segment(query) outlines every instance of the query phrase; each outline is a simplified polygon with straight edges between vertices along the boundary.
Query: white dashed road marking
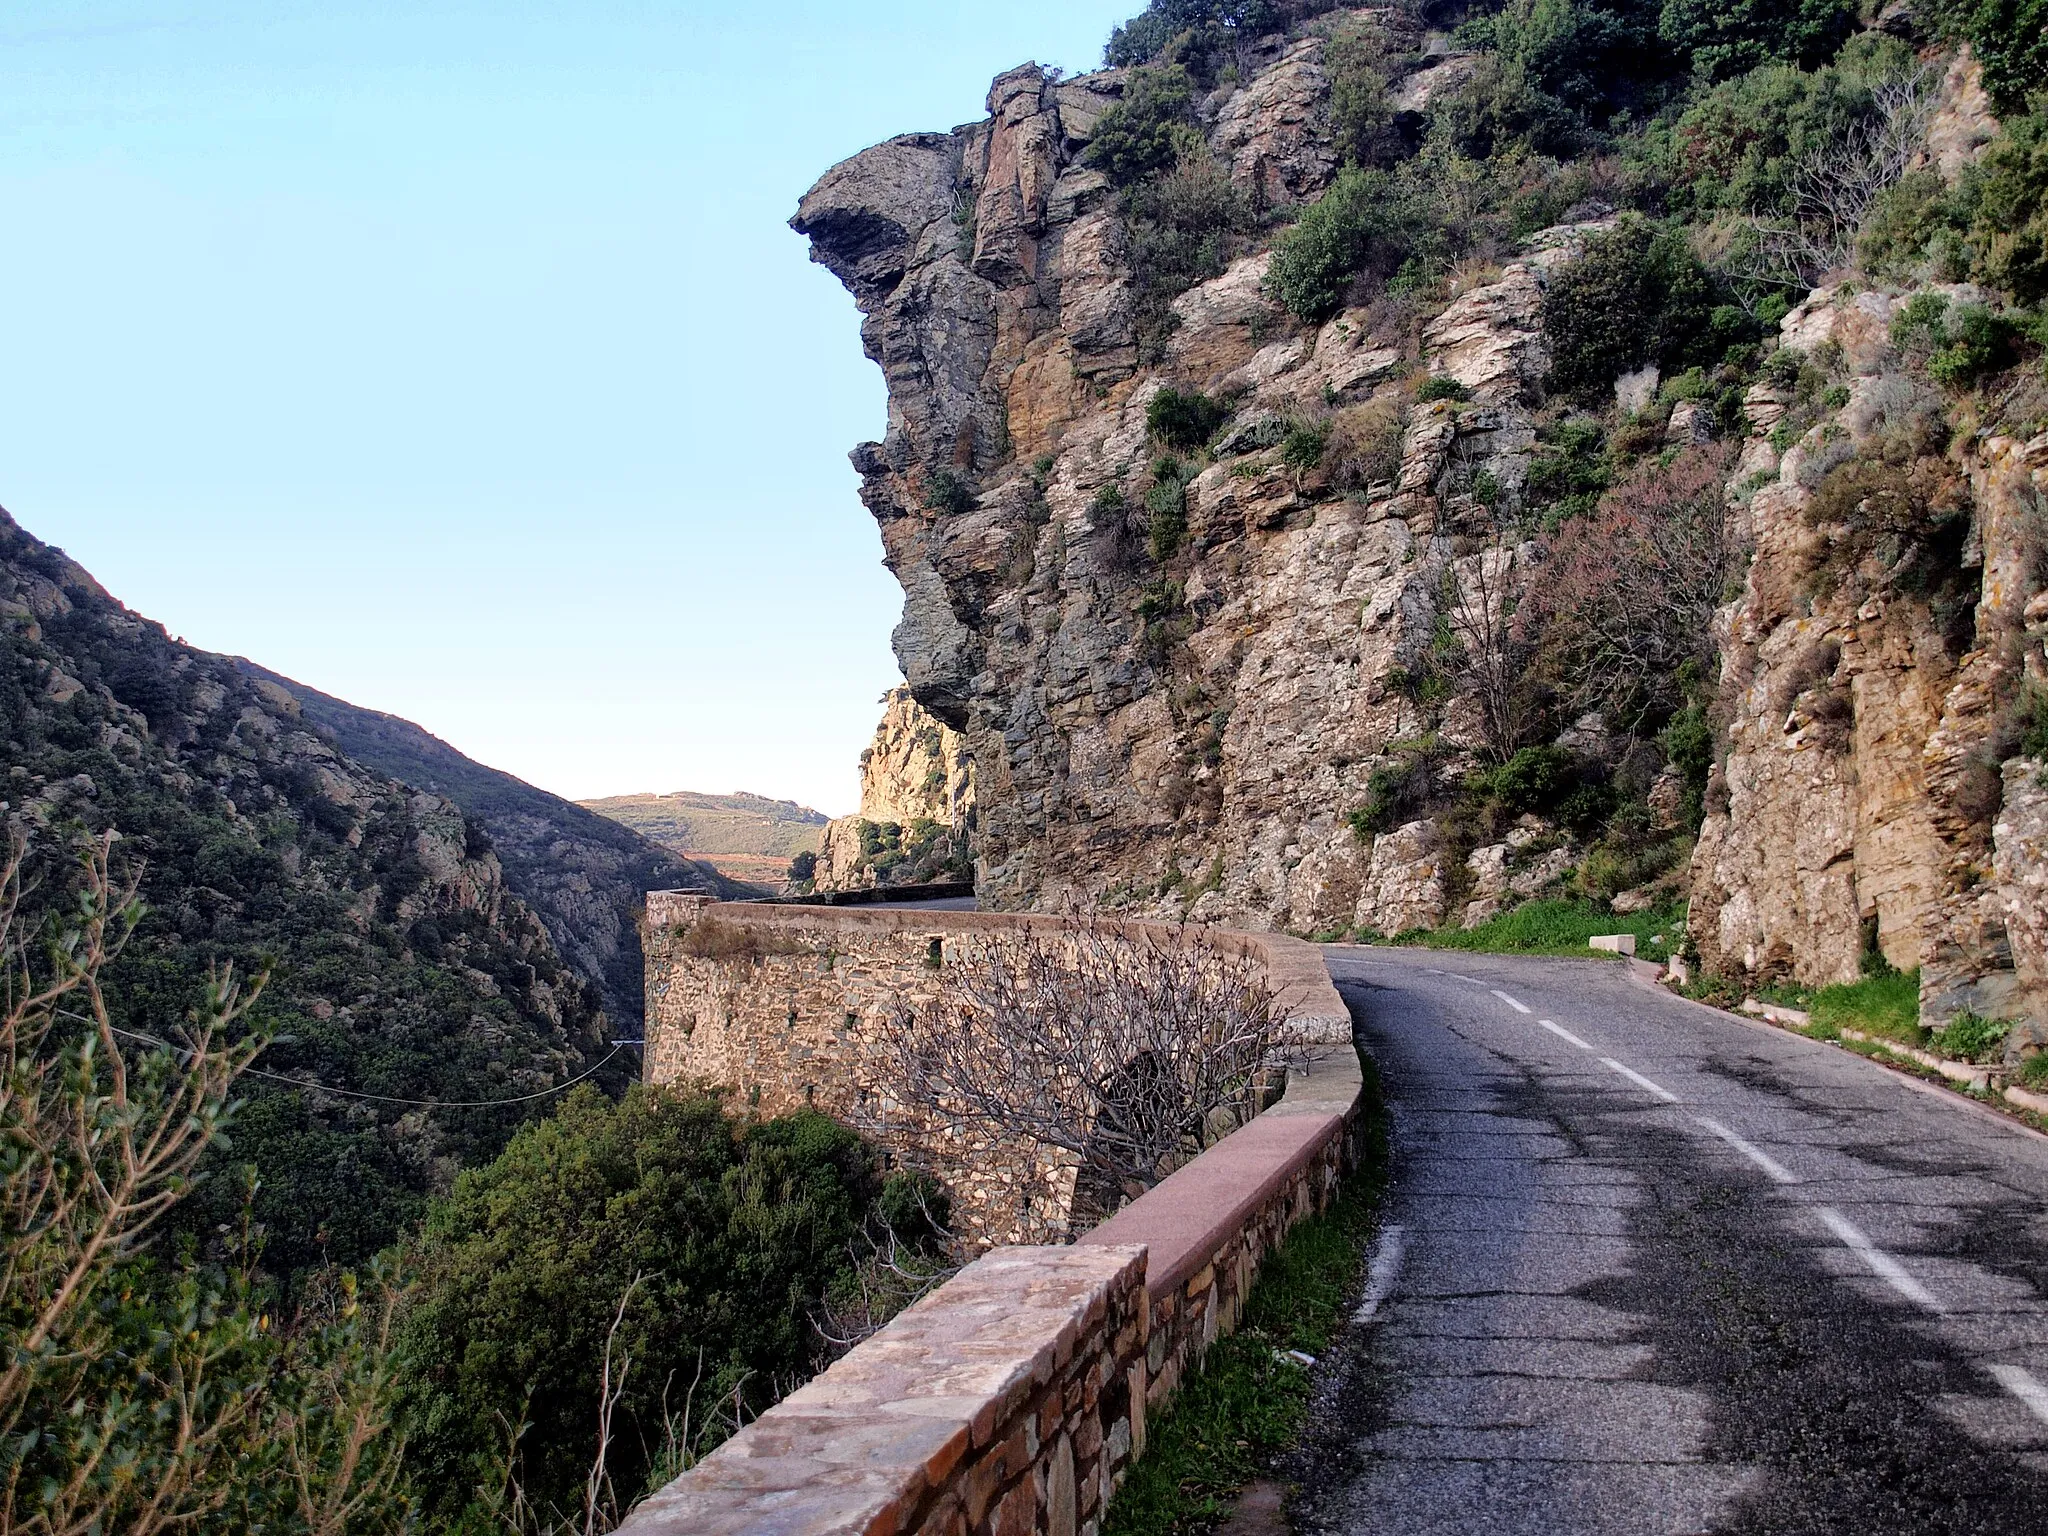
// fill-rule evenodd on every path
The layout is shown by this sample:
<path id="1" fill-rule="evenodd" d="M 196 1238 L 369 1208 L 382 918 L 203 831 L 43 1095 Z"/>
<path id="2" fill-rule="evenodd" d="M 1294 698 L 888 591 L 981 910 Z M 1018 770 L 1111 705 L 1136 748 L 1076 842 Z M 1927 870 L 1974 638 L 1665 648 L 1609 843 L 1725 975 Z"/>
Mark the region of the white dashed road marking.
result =
<path id="1" fill-rule="evenodd" d="M 1369 1266 L 1367 1287 L 1353 1318 L 1357 1323 L 1369 1322 L 1391 1293 L 1403 1257 L 1405 1242 L 1405 1227 L 1400 1224 L 1388 1224 L 1382 1228 L 1374 1256 Z"/>
<path id="2" fill-rule="evenodd" d="M 1781 1184 L 1798 1183 L 1797 1177 L 1761 1150 L 1716 1120 L 1695 1115 L 1695 1121 L 1764 1171 L 1769 1177 Z"/>
<path id="3" fill-rule="evenodd" d="M 1897 1260 L 1879 1248 L 1849 1220 L 1833 1208 L 1822 1206 L 1814 1209 L 1822 1222 L 1876 1274 L 1901 1295 L 1930 1311 L 1941 1313 L 1947 1310 L 1936 1297 L 1907 1273 Z"/>
<path id="4" fill-rule="evenodd" d="M 1649 1079 L 1611 1058 L 1602 1057 L 1602 1064 L 1665 1101 L 1672 1103 L 1680 1102 L 1677 1096 Z"/>
<path id="5" fill-rule="evenodd" d="M 1551 1020 L 1539 1019 L 1538 1024 L 1579 1049 L 1591 1050 L 1589 1044 Z"/>
<path id="6" fill-rule="evenodd" d="M 2023 1367 L 2007 1364 L 1987 1364 L 1986 1369 L 2009 1393 L 2019 1400 L 2039 1419 L 2048 1424 L 2048 1388 Z"/>
<path id="7" fill-rule="evenodd" d="M 1527 1015 L 1533 1011 L 1527 1006 L 1504 992 L 1497 989 L 1490 989 L 1493 995 L 1521 1014 Z"/>

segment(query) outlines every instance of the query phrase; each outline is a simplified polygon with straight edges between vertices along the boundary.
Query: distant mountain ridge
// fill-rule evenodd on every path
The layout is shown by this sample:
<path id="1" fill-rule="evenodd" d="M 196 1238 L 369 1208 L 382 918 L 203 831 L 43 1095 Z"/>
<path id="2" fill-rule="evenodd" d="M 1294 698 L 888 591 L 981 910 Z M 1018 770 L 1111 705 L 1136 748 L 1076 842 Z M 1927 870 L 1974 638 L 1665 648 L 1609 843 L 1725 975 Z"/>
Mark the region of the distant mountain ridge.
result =
<path id="1" fill-rule="evenodd" d="M 677 856 L 662 840 L 472 760 L 423 728 L 400 717 L 348 703 L 238 657 L 234 664 L 245 675 L 279 686 L 299 702 L 306 720 L 349 756 L 413 787 L 443 795 L 482 825 L 504 868 L 507 885 L 540 916 L 558 950 L 598 986 L 611 1019 L 624 1033 L 637 1034 L 642 1014 L 641 952 L 637 921 L 646 890 L 695 889 L 734 899 L 756 893 L 709 865 Z M 784 804 L 742 796 L 765 807 Z"/>

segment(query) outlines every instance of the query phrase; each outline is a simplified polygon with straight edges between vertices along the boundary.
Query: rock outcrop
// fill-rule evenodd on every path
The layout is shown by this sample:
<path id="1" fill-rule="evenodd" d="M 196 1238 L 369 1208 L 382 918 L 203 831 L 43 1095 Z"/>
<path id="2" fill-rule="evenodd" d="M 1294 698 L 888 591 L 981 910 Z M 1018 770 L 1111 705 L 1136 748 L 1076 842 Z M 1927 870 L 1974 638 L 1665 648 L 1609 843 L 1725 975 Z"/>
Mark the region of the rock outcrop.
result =
<path id="1" fill-rule="evenodd" d="M 1541 309 L 1554 275 L 1614 220 L 1590 201 L 1489 264 L 1461 269 L 1433 314 L 1377 302 L 1304 326 L 1273 301 L 1268 238 L 1241 238 L 1221 272 L 1178 293 L 1164 328 L 1142 326 L 1134 226 L 1086 147 L 1125 83 L 1116 70 L 1059 82 L 1028 66 L 997 79 L 983 123 L 893 140 L 834 168 L 804 199 L 794 225 L 854 294 L 891 395 L 887 436 L 852 454 L 905 601 L 895 649 L 915 698 L 960 735 L 976 766 L 979 891 L 992 906 L 1092 904 L 1309 932 L 1479 922 L 1509 903 L 1554 889 L 1587 853 L 1547 826 L 1517 846 L 1502 826 L 1456 837 L 1377 795 L 1390 777 L 1453 791 L 1501 740 L 1474 674 L 1422 684 L 1433 656 L 1502 631 L 1543 551 L 1518 519 L 1554 408 Z M 1729 488 L 1728 541 L 1755 551 L 1742 594 L 1720 614 L 1724 750 L 1691 864 L 1693 937 L 1711 968 L 1818 983 L 1857 976 L 1872 948 L 1925 977 L 1927 1018 L 2041 1009 L 2032 907 L 2039 868 L 2030 791 L 2004 766 L 2023 682 L 2039 676 L 2043 462 L 2048 444 L 1979 431 L 1893 355 L 1892 324 L 1909 295 L 1867 282 L 1819 291 L 1783 320 L 1785 357 L 1817 359 L 1825 390 L 1774 373 L 1715 399 L 1651 366 L 1618 377 L 1610 428 L 1632 455 L 1697 449 L 1749 418 Z M 1314 38 L 1266 39 L 1197 112 L 1215 167 L 1265 207 L 1312 201 L 1334 176 L 1323 56 Z M 1945 76 L 1925 163 L 1951 175 L 1995 132 L 1967 59 Z M 1231 416 L 1192 463 L 1162 455 L 1147 410 L 1167 387 L 1227 401 Z M 1390 63 L 1395 126 L 1474 77 L 1471 56 L 1424 49 Z M 1658 836 L 1683 837 L 1699 791 L 1656 751 L 1629 792 Z M 1838 471 L 1851 460 L 1913 477 L 1914 528 L 1888 530 Z M 1672 870 L 1614 895 L 1632 908 L 1679 893 Z M 1281 450 L 1297 430 L 1328 434 L 1319 463 Z"/>
<path id="2" fill-rule="evenodd" d="M 1731 514 L 1746 527 L 1756 549 L 1742 595 L 1722 615 L 1729 749 L 1693 861 L 1693 934 L 1709 967 L 1814 984 L 1855 980 L 1871 948 L 1899 969 L 1921 968 L 1923 1020 L 1936 1027 L 1965 1008 L 1990 1017 L 2048 1016 L 2038 959 L 2039 845 L 2031 765 L 2009 758 L 2013 721 L 2027 690 L 2048 684 L 2042 649 L 2048 611 L 2040 596 L 2048 521 L 2048 436 L 2022 442 L 1987 433 L 1946 445 L 1948 407 L 1899 365 L 1891 327 L 1910 295 L 1849 286 L 1818 291 L 1783 320 L 1785 346 L 1831 362 L 1839 402 L 1793 442 L 1784 441 L 1786 399 L 1752 399 L 1752 429 Z M 1845 479 L 1857 466 L 1904 462 L 1916 440 L 1920 452 L 1899 475 Z M 1966 301 L 1972 290 L 1933 290 Z M 1894 502 L 1911 513 L 1885 521 Z"/>
<path id="3" fill-rule="evenodd" d="M 1363 308 L 1308 328 L 1288 317 L 1264 286 L 1271 254 L 1254 249 L 1176 299 L 1162 358 L 1140 364 L 1128 240 L 1111 185 L 1081 158 L 1095 125 L 1123 88 L 1115 70 L 1060 82 L 1029 66 L 997 78 L 984 123 L 891 140 L 833 169 L 804 198 L 794 225 L 857 298 L 864 344 L 890 386 L 889 433 L 852 453 L 905 601 L 895 649 L 915 699 L 960 736 L 976 767 L 978 885 L 984 902 L 1014 908 L 1078 898 L 1159 913 L 1320 930 L 1435 922 L 1446 895 L 1410 872 L 1400 835 L 1378 852 L 1349 823 L 1391 744 L 1423 728 L 1399 682 L 1430 642 L 1447 589 L 1469 589 L 1480 563 L 1515 557 L 1480 549 L 1491 526 L 1477 492 L 1520 487 L 1535 443 L 1529 396 L 1547 366 L 1537 315 L 1547 272 L 1574 251 L 1587 225 L 1549 230 L 1432 324 L 1420 344 Z M 1317 41 L 1264 45 L 1264 64 L 1203 107 L 1213 150 L 1234 179 L 1270 201 L 1310 201 L 1333 175 Z M 1162 565 L 1132 518 L 1152 479 L 1146 408 L 1167 385 L 1232 396 L 1240 425 L 1185 488 L 1186 540 Z M 1276 445 L 1294 420 L 1316 420 L 1356 447 L 1350 461 L 1303 472 L 1282 462 Z M 1459 381 L 1472 398 L 1410 405 L 1410 382 L 1431 372 Z M 1476 711 L 1452 709 L 1447 773 L 1478 743 Z M 938 476 L 967 492 L 956 502 L 932 494 Z"/>
<path id="4" fill-rule="evenodd" d="M 869 747 L 862 753 L 860 809 L 855 816 L 836 818 L 826 825 L 812 883 L 817 891 L 856 889 L 928 877 L 932 860 L 918 858 L 917 840 L 946 845 L 936 851 L 942 862 L 962 855 L 973 830 L 975 806 L 974 767 L 961 735 L 919 706 L 908 687 L 898 687 L 884 697 L 884 713 Z M 909 855 L 877 864 L 878 852 Z M 913 846 L 904 848 L 906 831 Z"/>

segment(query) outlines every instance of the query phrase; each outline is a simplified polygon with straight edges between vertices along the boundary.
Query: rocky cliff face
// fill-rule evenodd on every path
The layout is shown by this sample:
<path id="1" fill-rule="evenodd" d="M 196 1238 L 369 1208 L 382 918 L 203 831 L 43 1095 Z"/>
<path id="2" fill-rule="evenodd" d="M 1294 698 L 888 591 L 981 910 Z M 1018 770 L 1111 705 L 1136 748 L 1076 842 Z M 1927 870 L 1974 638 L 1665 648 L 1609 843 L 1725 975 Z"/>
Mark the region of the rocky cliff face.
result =
<path id="1" fill-rule="evenodd" d="M 895 852 L 902 853 L 905 830 L 923 828 L 938 831 L 950 854 L 964 849 L 973 832 L 975 805 L 973 764 L 960 734 L 923 709 L 906 686 L 892 690 L 884 699 L 884 713 L 869 747 L 862 753 L 860 810 L 854 816 L 833 819 L 826 827 L 813 881 L 817 891 L 853 889 L 891 881 L 890 876 L 925 878 L 931 873 L 914 854 L 877 870 L 875 844 L 882 828 L 895 828 Z"/>
<path id="2" fill-rule="evenodd" d="M 2012 756 L 2021 703 L 2048 683 L 2048 435 L 2024 442 L 1969 427 L 1903 365 L 1893 330 L 1911 295 L 1848 285 L 1817 291 L 1783 321 L 1785 346 L 1829 369 L 1837 403 L 1787 445 L 1783 428 L 1793 392 L 1757 387 L 1730 515 L 1745 523 L 1756 549 L 1741 596 L 1724 612 L 1723 672 L 1730 745 L 1693 863 L 1693 930 L 1708 965 L 1814 984 L 1854 979 L 1872 945 L 1899 969 L 1922 968 L 1922 1018 L 1935 1027 L 1965 1008 L 1989 1017 L 2048 1019 L 2040 927 L 2047 892 L 2039 760 Z M 1980 297 L 1966 289 L 1934 290 L 1950 302 Z"/>
<path id="3" fill-rule="evenodd" d="M 961 737 L 976 766 L 980 894 L 993 905 L 1096 904 L 1307 931 L 1467 924 L 1582 874 L 1586 850 L 1561 825 L 1530 817 L 1448 837 L 1441 815 L 1357 815 L 1403 777 L 1456 787 L 1502 751 L 1483 666 L 1431 681 L 1432 657 L 1507 631 L 1545 549 L 1521 508 L 1562 406 L 1546 397 L 1545 293 L 1614 215 L 1590 199 L 1490 261 L 1459 267 L 1430 299 L 1381 297 L 1307 326 L 1272 301 L 1270 230 L 1329 187 L 1337 168 L 1324 44 L 1299 34 L 1262 39 L 1194 110 L 1207 155 L 1264 222 L 1235 240 L 1227 265 L 1149 318 L 1139 229 L 1086 149 L 1132 77 L 1115 70 L 1062 81 L 1028 65 L 996 79 L 983 123 L 891 140 L 833 169 L 805 196 L 793 225 L 857 298 L 865 347 L 889 383 L 888 433 L 852 454 L 906 602 L 894 643 L 912 694 Z M 1609 776 L 1678 861 L 1653 889 L 1621 891 L 1617 907 L 1681 892 L 1690 831 L 1693 939 L 1714 968 L 1814 982 L 1854 977 L 1874 943 L 1895 965 L 1924 967 L 1928 1014 L 2042 1012 L 2042 832 L 2037 770 L 2011 755 L 2024 681 L 2041 682 L 2043 441 L 2000 436 L 1904 362 L 1892 328 L 1913 290 L 1867 283 L 1821 289 L 1783 321 L 1782 377 L 1721 400 L 1661 395 L 1655 369 L 1619 378 L 1603 431 L 1632 434 L 1635 463 L 1696 444 L 1734 457 L 1724 538 L 1754 556 L 1717 625 L 1721 695 L 1704 827 L 1695 785 L 1657 743 L 1620 741 L 1597 714 L 1570 723 L 1555 748 Z M 1997 131 L 1967 57 L 1943 78 L 1920 163 L 1953 177 Z M 1476 75 L 1472 56 L 1423 46 L 1385 60 L 1392 131 L 1406 131 Z M 1228 421 L 1188 463 L 1163 455 L 1147 411 L 1167 388 L 1228 401 Z M 1185 527 L 1148 541 L 1144 505 L 1163 490 Z M 1321 454 L 1288 451 L 1304 426 L 1328 442 Z"/>
<path id="4" fill-rule="evenodd" d="M 1442 918 L 1442 889 L 1416 877 L 1417 858 L 1375 853 L 1347 824 L 1391 743 L 1421 728 L 1399 680 L 1436 631 L 1448 575 L 1471 589 L 1515 556 L 1472 554 L 1459 539 L 1485 524 L 1476 488 L 1519 486 L 1535 441 L 1526 403 L 1548 365 L 1537 318 L 1546 272 L 1573 251 L 1584 225 L 1549 230 L 1415 333 L 1382 313 L 1350 309 L 1311 329 L 1267 297 L 1268 253 L 1254 249 L 1176 299 L 1162 353 L 1142 359 L 1128 233 L 1107 179 L 1078 158 L 1124 83 L 1115 70 L 1062 82 L 1029 65 L 996 79 L 985 123 L 891 140 L 833 169 L 803 200 L 795 226 L 857 297 L 865 346 L 889 380 L 889 433 L 852 455 L 906 601 L 895 648 L 916 699 L 962 737 L 977 770 L 979 885 L 986 901 L 1014 907 L 1081 897 L 1141 909 L 1315 930 L 1359 925 L 1393 931 Z M 1203 103 L 1205 130 L 1235 185 L 1268 203 L 1313 199 L 1333 175 L 1320 40 L 1265 42 L 1257 71 Z M 1153 476 L 1146 407 L 1168 385 L 1236 396 L 1238 427 L 1186 489 L 1186 541 L 1167 562 L 1149 560 L 1132 516 Z M 1359 440 L 1349 471 L 1291 469 L 1277 451 L 1291 418 L 1307 412 Z M 1410 406 L 1409 383 L 1427 373 L 1455 378 L 1472 398 Z M 1471 708 L 1452 712 L 1451 747 L 1476 744 L 1479 724 Z M 968 504 L 943 505 L 933 484 L 965 486 Z"/>

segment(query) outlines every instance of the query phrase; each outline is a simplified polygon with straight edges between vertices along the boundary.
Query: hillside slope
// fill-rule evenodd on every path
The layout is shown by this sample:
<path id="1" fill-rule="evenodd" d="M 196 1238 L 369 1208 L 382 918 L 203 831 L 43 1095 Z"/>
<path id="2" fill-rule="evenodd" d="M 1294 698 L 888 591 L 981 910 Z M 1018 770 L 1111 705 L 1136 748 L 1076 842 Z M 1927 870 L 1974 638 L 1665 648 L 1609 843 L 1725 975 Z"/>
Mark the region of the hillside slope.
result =
<path id="1" fill-rule="evenodd" d="M 654 839 L 473 760 L 410 721 L 342 701 L 239 658 L 234 664 L 246 675 L 282 688 L 299 703 L 304 719 L 348 756 L 390 777 L 451 801 L 484 830 L 504 869 L 506 884 L 541 917 L 558 952 L 598 986 L 606 1010 L 621 1034 L 637 1034 L 642 1012 L 641 952 L 636 920 L 647 890 L 698 889 L 730 897 L 748 893 L 708 865 L 681 859 Z"/>
<path id="2" fill-rule="evenodd" d="M 113 599 L 86 571 L 0 514 L 0 777 L 8 825 L 32 839 L 42 907 L 63 903 L 76 871 L 68 850 L 78 836 L 115 830 L 118 856 L 139 875 L 149 913 L 109 979 L 110 1001 L 123 1028 L 159 1034 L 196 1001 L 211 963 L 232 959 L 244 974 L 271 974 L 255 1020 L 277 1038 L 263 1057 L 215 1176 L 182 1209 L 198 1234 L 236 1217 L 239 1165 L 254 1166 L 266 1265 L 288 1275 L 329 1260 L 359 1262 L 396 1238 L 459 1166 L 488 1157 L 547 1101 L 531 1097 L 602 1065 L 601 1079 L 626 1080 L 630 1058 L 611 1056 L 597 990 L 563 962 L 533 910 L 511 892 L 491 843 L 451 799 L 401 783 L 336 749 L 287 689 L 178 642 Z"/>
<path id="3" fill-rule="evenodd" d="M 726 795 L 681 791 L 615 796 L 577 802 L 586 809 L 626 827 L 677 854 L 686 855 L 734 879 L 779 886 L 793 857 L 817 850 L 827 817 L 807 806 L 743 792 Z"/>

